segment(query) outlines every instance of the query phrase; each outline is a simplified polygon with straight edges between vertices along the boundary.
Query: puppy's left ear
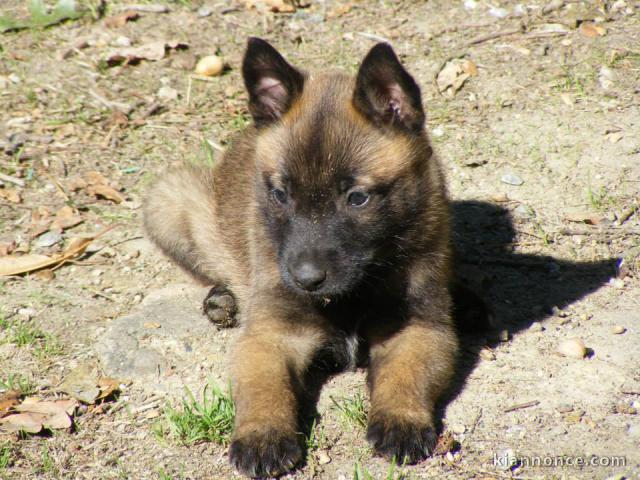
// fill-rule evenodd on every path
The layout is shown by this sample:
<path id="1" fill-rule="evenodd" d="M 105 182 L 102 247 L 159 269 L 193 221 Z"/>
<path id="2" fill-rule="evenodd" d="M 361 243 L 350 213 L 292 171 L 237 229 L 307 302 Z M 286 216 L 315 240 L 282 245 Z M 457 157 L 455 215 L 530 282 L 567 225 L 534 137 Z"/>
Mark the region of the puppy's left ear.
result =
<path id="1" fill-rule="evenodd" d="M 410 74 L 404 69 L 390 45 L 386 43 L 379 43 L 372 48 L 364 59 L 358 71 L 353 99 L 354 106 L 366 117 L 379 126 L 391 126 L 411 132 L 418 132 L 422 130 L 425 120 L 425 116 L 422 106 L 420 88 Z"/>
<path id="2" fill-rule="evenodd" d="M 242 66 L 242 72 L 246 88 L 249 94 L 249 108 L 257 126 L 265 125 L 278 120 L 291 106 L 296 97 L 301 94 L 304 84 L 304 75 L 286 61 L 278 51 L 267 42 L 259 38 L 251 37 L 248 42 Z"/>

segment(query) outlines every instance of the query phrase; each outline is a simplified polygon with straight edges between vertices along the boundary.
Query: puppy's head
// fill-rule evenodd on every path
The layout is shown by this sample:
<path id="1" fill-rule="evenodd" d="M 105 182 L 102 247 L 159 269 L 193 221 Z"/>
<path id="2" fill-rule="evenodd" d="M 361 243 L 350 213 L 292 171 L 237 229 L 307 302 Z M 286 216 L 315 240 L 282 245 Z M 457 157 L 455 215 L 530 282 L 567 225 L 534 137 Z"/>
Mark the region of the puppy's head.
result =
<path id="1" fill-rule="evenodd" d="M 256 162 L 257 199 L 270 236 L 277 252 L 281 276 L 286 286 L 302 295 L 329 298 L 348 294 L 377 269 L 396 264 L 403 254 L 404 242 L 419 212 L 425 208 L 427 166 L 431 151 L 424 129 L 424 117 L 418 85 L 402 66 L 390 46 L 383 43 L 377 45 L 365 56 L 355 79 L 340 73 L 306 73 L 293 67 L 267 42 L 252 37 L 249 42 L 243 65 L 243 75 L 249 95 L 249 107 L 257 127 Z"/>

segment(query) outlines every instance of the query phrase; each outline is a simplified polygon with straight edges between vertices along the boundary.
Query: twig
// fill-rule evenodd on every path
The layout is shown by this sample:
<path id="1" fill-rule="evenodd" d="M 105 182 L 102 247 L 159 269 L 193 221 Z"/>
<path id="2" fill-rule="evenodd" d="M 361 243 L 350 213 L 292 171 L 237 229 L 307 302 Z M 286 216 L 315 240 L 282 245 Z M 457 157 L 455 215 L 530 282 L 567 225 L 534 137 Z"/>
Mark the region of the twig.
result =
<path id="1" fill-rule="evenodd" d="M 519 404 L 513 405 L 503 410 L 504 413 L 506 413 L 518 410 L 527 408 L 538 405 L 540 402 L 536 400 L 532 400 L 534 401 L 531 401 Z"/>
<path id="2" fill-rule="evenodd" d="M 533 32 L 522 35 L 524 39 L 549 38 L 550 37 L 560 36 L 564 36 L 568 34 L 570 32 L 564 31 L 551 31 L 549 32 Z"/>
<path id="3" fill-rule="evenodd" d="M 6 174 L 0 173 L 0 180 L 6 181 L 7 182 L 12 183 L 20 187 L 24 187 L 25 186 L 25 182 L 24 181 L 20 179 Z"/>
<path id="4" fill-rule="evenodd" d="M 391 43 L 390 40 L 385 37 L 384 37 L 377 35 L 364 32 L 355 32 L 356 34 L 366 38 L 380 42 Z"/>
<path id="5" fill-rule="evenodd" d="M 107 299 L 108 301 L 115 302 L 115 299 L 92 288 L 88 287 L 85 286 L 84 288 L 94 295 Z"/>
<path id="6" fill-rule="evenodd" d="M 627 221 L 640 209 L 640 205 L 634 205 L 634 206 L 622 213 L 619 219 L 618 218 L 618 223 L 621 225 L 625 223 Z"/>
<path id="7" fill-rule="evenodd" d="M 148 13 L 168 13 L 172 10 L 168 6 L 164 5 L 152 4 L 130 4 L 128 5 L 123 5 L 119 7 L 119 10 L 129 10 Z"/>
<path id="8" fill-rule="evenodd" d="M 214 141 L 209 139 L 206 139 L 207 144 L 209 145 L 216 150 L 223 153 L 225 152 L 225 148 L 221 145 Z"/>
<path id="9" fill-rule="evenodd" d="M 467 47 L 475 45 L 482 43 L 499 38 L 507 36 L 515 35 L 523 32 L 522 26 L 520 28 L 501 31 L 482 35 L 474 38 L 467 43 Z"/>
<path id="10" fill-rule="evenodd" d="M 89 89 L 88 91 L 90 95 L 100 103 L 110 109 L 114 109 L 115 108 L 121 110 L 123 113 L 128 114 L 131 112 L 132 108 L 129 104 L 123 103 L 121 102 L 111 101 L 102 96 L 92 89 Z"/>

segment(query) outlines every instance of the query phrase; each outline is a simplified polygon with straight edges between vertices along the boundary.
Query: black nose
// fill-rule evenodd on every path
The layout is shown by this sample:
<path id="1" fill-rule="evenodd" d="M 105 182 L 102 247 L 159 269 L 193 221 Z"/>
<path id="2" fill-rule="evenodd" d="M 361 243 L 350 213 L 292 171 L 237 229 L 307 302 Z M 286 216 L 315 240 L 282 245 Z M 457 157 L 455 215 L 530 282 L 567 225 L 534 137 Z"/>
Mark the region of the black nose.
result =
<path id="1" fill-rule="evenodd" d="M 326 279 L 326 271 L 309 261 L 303 261 L 293 267 L 290 272 L 296 284 L 307 291 L 313 291 L 318 289 Z"/>

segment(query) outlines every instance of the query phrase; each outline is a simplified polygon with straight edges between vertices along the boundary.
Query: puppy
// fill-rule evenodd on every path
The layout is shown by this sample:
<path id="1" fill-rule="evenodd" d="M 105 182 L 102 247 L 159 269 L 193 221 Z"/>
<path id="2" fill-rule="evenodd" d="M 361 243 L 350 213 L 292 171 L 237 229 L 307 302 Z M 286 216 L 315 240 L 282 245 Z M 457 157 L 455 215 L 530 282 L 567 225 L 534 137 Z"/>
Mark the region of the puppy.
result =
<path id="1" fill-rule="evenodd" d="M 230 462 L 241 472 L 252 477 L 277 475 L 294 468 L 303 458 L 300 415 L 310 389 L 310 372 L 323 369 L 334 371 L 367 364 L 371 403 L 366 436 L 379 454 L 415 463 L 431 453 L 435 444 L 434 405 L 451 379 L 458 343 L 451 321 L 449 208 L 442 173 L 424 128 L 425 119 L 419 87 L 387 43 L 376 44 L 366 55 L 355 78 L 339 72 L 308 73 L 292 66 L 267 41 L 251 37 L 241 67 L 254 123 L 239 135 L 221 161 L 212 168 L 184 167 L 168 171 L 151 189 L 144 206 L 145 231 L 164 253 L 199 281 L 213 288 L 204 305 L 211 319 L 225 327 L 239 317 L 243 330 L 233 352 L 233 393 L 236 404 L 235 430 L 230 448 Z"/>

